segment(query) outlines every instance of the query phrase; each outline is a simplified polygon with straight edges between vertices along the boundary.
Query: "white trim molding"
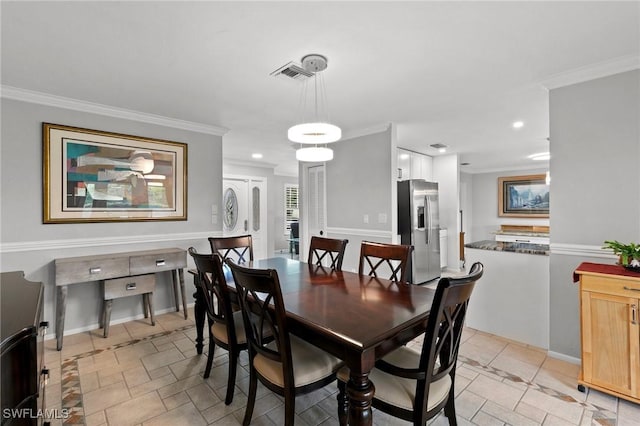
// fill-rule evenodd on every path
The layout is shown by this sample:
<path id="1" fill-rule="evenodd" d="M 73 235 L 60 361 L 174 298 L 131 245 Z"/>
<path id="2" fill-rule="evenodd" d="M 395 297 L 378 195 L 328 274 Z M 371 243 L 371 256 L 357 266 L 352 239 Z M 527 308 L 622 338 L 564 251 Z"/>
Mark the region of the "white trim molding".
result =
<path id="1" fill-rule="evenodd" d="M 599 78 L 637 69 L 640 69 L 640 56 L 636 55 L 627 55 L 587 66 L 556 74 L 548 78 L 541 81 L 541 85 L 550 90 Z"/>
<path id="2" fill-rule="evenodd" d="M 564 255 L 599 258 L 616 259 L 617 257 L 613 255 L 612 250 L 604 249 L 600 246 L 586 245 L 573 244 L 551 243 L 550 246 L 550 253 L 557 255 Z"/>
<path id="3" fill-rule="evenodd" d="M 1 97 L 8 99 L 44 105 L 54 107 L 118 118 L 141 122 L 217 136 L 222 136 L 229 131 L 227 128 L 166 117 L 117 107 L 49 94 L 10 86 L 1 85 Z"/>
<path id="4" fill-rule="evenodd" d="M 393 235 L 392 231 L 355 228 L 326 227 L 325 229 L 328 234 L 349 235 L 353 235 L 366 237 L 381 238 L 392 239 Z"/>
<path id="5" fill-rule="evenodd" d="M 209 231 L 205 232 L 184 233 L 176 234 L 141 235 L 131 236 L 69 239 L 38 241 L 4 243 L 0 244 L 0 254 L 16 252 L 56 250 L 75 248 L 137 244 L 145 244 L 161 242 L 171 242 L 201 240 L 205 240 L 209 237 L 222 237 L 222 231 Z"/>
<path id="6" fill-rule="evenodd" d="M 580 365 L 581 363 L 581 359 L 560 353 L 552 351 L 548 351 L 547 354 L 549 357 L 567 362 L 573 364 Z"/>

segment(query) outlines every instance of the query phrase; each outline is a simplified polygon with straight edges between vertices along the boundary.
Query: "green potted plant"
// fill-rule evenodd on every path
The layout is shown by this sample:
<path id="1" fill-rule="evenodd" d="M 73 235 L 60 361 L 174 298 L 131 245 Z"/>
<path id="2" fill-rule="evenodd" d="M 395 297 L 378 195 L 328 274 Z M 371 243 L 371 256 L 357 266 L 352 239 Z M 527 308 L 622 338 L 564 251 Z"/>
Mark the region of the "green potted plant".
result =
<path id="1" fill-rule="evenodd" d="M 640 269 L 640 244 L 633 243 L 625 244 L 615 240 L 606 240 L 602 248 L 607 248 L 612 250 L 614 254 L 619 256 L 619 261 L 622 266 Z"/>

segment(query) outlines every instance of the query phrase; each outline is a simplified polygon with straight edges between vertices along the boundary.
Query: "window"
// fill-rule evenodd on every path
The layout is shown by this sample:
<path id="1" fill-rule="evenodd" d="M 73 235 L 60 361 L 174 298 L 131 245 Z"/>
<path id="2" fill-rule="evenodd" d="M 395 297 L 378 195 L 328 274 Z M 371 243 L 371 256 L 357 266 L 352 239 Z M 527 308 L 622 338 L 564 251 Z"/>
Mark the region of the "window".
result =
<path id="1" fill-rule="evenodd" d="M 285 184 L 284 191 L 284 196 L 285 212 L 284 210 L 285 226 L 284 233 L 288 236 L 290 232 L 290 226 L 292 222 L 298 221 L 299 217 L 298 191 L 299 189 L 297 184 Z"/>

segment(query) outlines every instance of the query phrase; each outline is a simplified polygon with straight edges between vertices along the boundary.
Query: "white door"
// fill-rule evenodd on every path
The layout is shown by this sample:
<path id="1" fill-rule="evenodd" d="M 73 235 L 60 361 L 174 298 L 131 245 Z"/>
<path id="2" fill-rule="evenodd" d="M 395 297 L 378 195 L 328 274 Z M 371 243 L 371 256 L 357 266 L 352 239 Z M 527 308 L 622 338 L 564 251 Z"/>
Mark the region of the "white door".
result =
<path id="1" fill-rule="evenodd" d="M 264 225 L 267 202 L 266 189 L 266 182 L 255 178 L 233 177 L 223 178 L 223 236 L 232 236 L 252 234 L 254 258 L 258 259 L 267 257 L 267 232 Z"/>
<path id="2" fill-rule="evenodd" d="M 326 223 L 325 217 L 326 213 L 325 198 L 325 165 L 308 167 L 308 195 L 307 199 L 308 211 L 308 239 L 310 240 L 311 236 L 324 236 Z"/>

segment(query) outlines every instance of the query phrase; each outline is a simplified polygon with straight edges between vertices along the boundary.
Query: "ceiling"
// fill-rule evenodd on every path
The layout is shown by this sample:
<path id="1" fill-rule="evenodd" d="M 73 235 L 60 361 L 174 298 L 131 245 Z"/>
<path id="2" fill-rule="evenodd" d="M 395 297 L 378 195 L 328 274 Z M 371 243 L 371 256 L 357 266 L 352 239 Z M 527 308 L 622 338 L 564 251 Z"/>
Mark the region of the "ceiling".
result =
<path id="1" fill-rule="evenodd" d="M 223 136 L 223 153 L 226 161 L 252 162 L 251 153 L 263 153 L 263 164 L 275 165 L 276 174 L 297 174 L 296 151 L 285 135 L 297 116 L 301 83 L 269 76 L 272 71 L 311 52 L 327 55 L 330 65 L 324 73 L 331 120 L 342 128 L 346 137 L 396 123 L 398 145 L 418 152 L 439 156 L 429 145 L 443 143 L 465 163 L 461 170 L 470 172 L 545 167 L 549 164 L 530 161 L 526 156 L 549 150 L 548 92 L 543 84 L 568 73 L 640 55 L 640 2 L 633 2 L 334 2 L 56 2 L 2 2 L 2 85 L 9 86 L 229 129 Z M 525 126 L 515 131 L 510 123 L 521 119 Z"/>

